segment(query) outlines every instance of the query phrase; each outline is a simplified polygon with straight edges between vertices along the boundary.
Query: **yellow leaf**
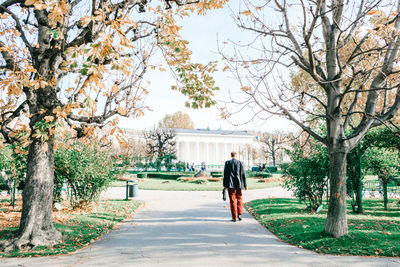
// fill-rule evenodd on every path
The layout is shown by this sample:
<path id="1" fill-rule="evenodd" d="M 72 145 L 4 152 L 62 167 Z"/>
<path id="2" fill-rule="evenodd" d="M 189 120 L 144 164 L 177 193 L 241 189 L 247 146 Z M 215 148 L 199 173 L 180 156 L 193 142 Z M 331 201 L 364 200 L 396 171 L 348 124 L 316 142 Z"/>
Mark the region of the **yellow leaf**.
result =
<path id="1" fill-rule="evenodd" d="M 34 4 L 36 1 L 34 0 L 27 0 L 26 2 L 25 0 L 25 5 L 29 6 Z"/>
<path id="2" fill-rule="evenodd" d="M 119 91 L 119 87 L 115 84 L 114 84 L 111 89 L 111 92 L 114 94 L 118 92 Z"/>
<path id="3" fill-rule="evenodd" d="M 371 10 L 366 14 L 371 15 L 372 15 L 378 12 L 378 10 Z"/>
<path id="4" fill-rule="evenodd" d="M 252 16 L 253 15 L 251 11 L 247 10 L 240 13 L 242 15 L 248 16 Z"/>
<path id="5" fill-rule="evenodd" d="M 252 89 L 248 86 L 245 86 L 241 88 L 242 90 L 246 92 L 251 90 Z"/>
<path id="6" fill-rule="evenodd" d="M 229 69 L 229 66 L 225 66 L 222 71 L 224 72 Z"/>
<path id="7" fill-rule="evenodd" d="M 47 123 L 52 122 L 54 119 L 54 117 L 52 116 L 45 116 L 44 118 Z"/>

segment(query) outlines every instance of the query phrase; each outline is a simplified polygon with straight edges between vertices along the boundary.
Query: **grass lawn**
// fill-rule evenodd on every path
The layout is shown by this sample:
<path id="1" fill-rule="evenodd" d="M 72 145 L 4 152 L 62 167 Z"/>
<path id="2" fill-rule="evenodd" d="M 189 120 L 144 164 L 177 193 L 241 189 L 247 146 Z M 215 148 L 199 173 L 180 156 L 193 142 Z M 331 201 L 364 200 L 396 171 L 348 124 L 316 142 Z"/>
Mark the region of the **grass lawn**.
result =
<path id="1" fill-rule="evenodd" d="M 348 204 L 348 215 L 349 235 L 336 239 L 323 232 L 324 228 L 327 210 L 324 208 L 320 214 L 311 214 L 304 211 L 305 205 L 299 202 L 295 199 L 277 199 L 265 199 L 255 200 L 245 204 L 247 209 L 259 222 L 285 242 L 320 253 L 344 255 L 385 256 L 400 257 L 400 206 L 397 201 L 391 200 L 388 211 L 384 211 L 382 200 L 365 199 L 363 203 L 365 211 L 364 215 L 351 214 L 351 206 Z M 323 207 L 327 207 L 326 202 Z"/>
<path id="2" fill-rule="evenodd" d="M 68 216 L 68 220 L 61 223 L 55 223 L 56 228 L 63 233 L 63 242 L 51 247 L 38 247 L 29 251 L 19 250 L 9 253 L 0 253 L 0 256 L 5 257 L 45 256 L 49 255 L 64 254 L 75 251 L 80 248 L 84 247 L 92 241 L 98 238 L 103 234 L 107 232 L 119 222 L 131 215 L 138 207 L 142 205 L 142 202 L 133 200 L 128 201 L 120 200 L 106 200 L 98 203 L 93 211 L 85 212 L 68 213 L 66 214 L 61 213 L 60 216 Z M 9 233 L 15 233 L 17 227 L 0 228 L 0 240 L 6 239 Z M 53 217 L 58 215 L 56 213 Z"/>
<path id="3" fill-rule="evenodd" d="M 139 190 L 155 190 L 178 191 L 217 191 L 222 190 L 222 182 L 210 182 L 207 184 L 197 184 L 193 182 L 182 182 L 174 180 L 169 180 L 153 178 L 144 178 L 139 183 Z M 248 189 L 259 189 L 280 186 L 282 182 L 268 182 L 262 183 L 258 182 L 259 178 L 247 178 Z M 116 181 L 112 183 L 112 187 L 125 187 L 126 182 L 122 181 Z"/>

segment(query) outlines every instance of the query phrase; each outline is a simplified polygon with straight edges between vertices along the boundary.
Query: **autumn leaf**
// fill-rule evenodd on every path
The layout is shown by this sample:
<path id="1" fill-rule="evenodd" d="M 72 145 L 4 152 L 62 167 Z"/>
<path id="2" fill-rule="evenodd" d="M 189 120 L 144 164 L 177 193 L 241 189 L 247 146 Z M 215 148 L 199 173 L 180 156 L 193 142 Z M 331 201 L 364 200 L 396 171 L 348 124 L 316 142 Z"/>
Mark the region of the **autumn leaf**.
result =
<path id="1" fill-rule="evenodd" d="M 242 15 L 247 16 L 253 16 L 252 12 L 248 10 L 245 11 L 239 13 Z"/>
<path id="2" fill-rule="evenodd" d="M 45 116 L 44 118 L 47 123 L 52 122 L 54 119 L 54 117 L 52 116 Z"/>

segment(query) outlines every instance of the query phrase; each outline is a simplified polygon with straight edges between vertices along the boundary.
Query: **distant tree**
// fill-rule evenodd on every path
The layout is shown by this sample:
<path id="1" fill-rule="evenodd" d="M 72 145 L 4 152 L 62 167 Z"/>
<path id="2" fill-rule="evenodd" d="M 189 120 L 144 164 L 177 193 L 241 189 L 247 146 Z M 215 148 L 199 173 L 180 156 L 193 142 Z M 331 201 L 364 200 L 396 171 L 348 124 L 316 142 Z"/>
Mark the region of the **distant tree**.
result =
<path id="1" fill-rule="evenodd" d="M 384 205 L 384 209 L 387 210 L 388 196 L 387 191 L 387 187 L 390 181 L 399 175 L 400 169 L 400 159 L 398 151 L 395 151 L 383 148 L 371 147 L 366 152 L 366 162 L 368 169 L 378 176 L 381 180 L 383 185 Z"/>
<path id="2" fill-rule="evenodd" d="M 194 124 L 189 115 L 180 111 L 177 112 L 171 115 L 169 114 L 165 115 L 163 119 L 159 122 L 159 128 L 177 128 L 188 129 L 192 129 L 194 128 Z"/>
<path id="3" fill-rule="evenodd" d="M 146 142 L 146 152 L 148 156 L 152 159 L 154 164 L 157 169 L 160 169 L 163 164 L 168 168 L 172 165 L 172 160 L 176 158 L 176 147 L 175 149 L 176 144 L 175 139 L 176 135 L 176 131 L 172 129 L 162 128 L 158 128 L 156 129 L 142 132 Z"/>
<path id="4" fill-rule="evenodd" d="M 272 159 L 272 162 L 273 166 L 276 166 L 276 160 L 278 151 L 282 150 L 283 149 L 282 145 L 284 145 L 286 141 L 284 134 L 280 132 L 276 132 L 271 134 L 267 133 L 262 134 L 259 140 L 262 144 L 263 148 L 263 152 L 266 159 Z"/>

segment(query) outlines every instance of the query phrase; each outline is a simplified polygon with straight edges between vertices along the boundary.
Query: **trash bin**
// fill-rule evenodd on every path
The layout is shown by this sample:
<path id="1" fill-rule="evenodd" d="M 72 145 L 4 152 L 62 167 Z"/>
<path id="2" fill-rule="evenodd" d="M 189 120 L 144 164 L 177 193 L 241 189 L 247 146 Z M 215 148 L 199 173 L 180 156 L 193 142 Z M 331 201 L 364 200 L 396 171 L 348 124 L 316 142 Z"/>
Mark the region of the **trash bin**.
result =
<path id="1" fill-rule="evenodd" d="M 129 197 L 137 197 L 138 195 L 138 184 L 132 184 L 134 185 L 129 185 Z"/>

